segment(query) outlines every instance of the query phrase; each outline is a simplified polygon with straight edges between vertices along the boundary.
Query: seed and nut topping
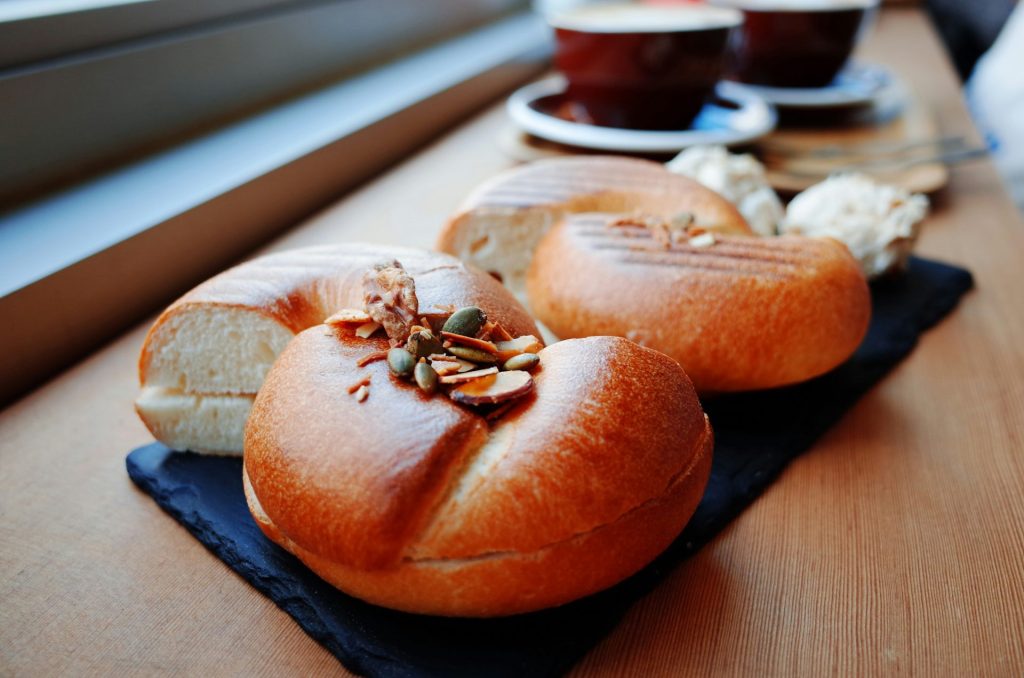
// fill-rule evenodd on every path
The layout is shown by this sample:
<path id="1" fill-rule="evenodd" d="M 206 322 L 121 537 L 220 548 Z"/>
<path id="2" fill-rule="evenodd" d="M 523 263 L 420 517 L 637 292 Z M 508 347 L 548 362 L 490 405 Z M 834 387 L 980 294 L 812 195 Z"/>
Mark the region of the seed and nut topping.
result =
<path id="1" fill-rule="evenodd" d="M 539 358 L 536 354 L 530 353 L 522 353 L 511 358 L 504 363 L 503 368 L 506 371 L 532 371 L 539 363 Z"/>
<path id="2" fill-rule="evenodd" d="M 609 222 L 608 226 L 612 228 L 619 227 L 640 227 L 648 230 L 653 238 L 666 250 L 673 246 L 689 242 L 690 246 L 698 248 L 712 246 L 715 242 L 714 237 L 706 227 L 697 225 L 693 214 L 688 212 L 682 212 L 669 219 L 664 219 L 653 215 L 641 213 L 621 217 Z"/>
<path id="3" fill-rule="evenodd" d="M 391 373 L 400 378 L 408 378 L 413 375 L 416 361 L 412 354 L 407 349 L 396 347 L 389 350 L 387 356 L 388 365 Z"/>
<path id="4" fill-rule="evenodd" d="M 471 337 L 475 337 L 482 328 L 486 322 L 486 315 L 482 310 L 475 306 L 471 306 L 457 310 L 447 319 L 442 328 L 442 335 L 450 334 Z"/>
<path id="5" fill-rule="evenodd" d="M 414 379 L 416 383 L 422 391 L 428 394 L 432 394 L 436 391 L 438 383 L 438 374 L 430 364 L 421 361 L 415 365 L 414 375 Z"/>
<path id="6" fill-rule="evenodd" d="M 533 389 L 533 381 L 530 375 L 524 371 L 514 371 L 496 372 L 493 375 L 471 381 L 452 390 L 449 395 L 454 401 L 469 405 L 484 405 L 500 403 L 525 395 Z"/>
<path id="7" fill-rule="evenodd" d="M 478 307 L 434 306 L 447 314 L 442 321 L 434 316 L 434 323 L 420 316 L 414 281 L 397 260 L 376 264 L 363 275 L 365 309 L 342 309 L 327 319 L 326 324 L 354 326 L 354 335 L 365 339 L 383 327 L 392 346 L 388 351 L 373 351 L 357 361 L 360 368 L 374 361 L 386 359 L 390 374 L 396 379 L 413 382 L 426 396 L 442 391 L 456 402 L 475 407 L 497 405 L 501 407 L 487 407 L 485 413 L 489 419 L 507 410 L 514 400 L 530 392 L 534 385 L 530 374 L 540 363 L 538 353 L 543 346 L 539 339 L 531 335 L 513 337 L 499 322 L 488 319 L 486 313 Z M 369 396 L 367 378 L 348 391 L 361 403 Z"/>
<path id="8" fill-rule="evenodd" d="M 418 312 L 418 302 L 413 279 L 397 260 L 376 264 L 363 275 L 363 282 L 365 311 L 373 321 L 383 326 L 393 346 L 402 345 L 408 338 L 411 326 L 416 320 Z"/>

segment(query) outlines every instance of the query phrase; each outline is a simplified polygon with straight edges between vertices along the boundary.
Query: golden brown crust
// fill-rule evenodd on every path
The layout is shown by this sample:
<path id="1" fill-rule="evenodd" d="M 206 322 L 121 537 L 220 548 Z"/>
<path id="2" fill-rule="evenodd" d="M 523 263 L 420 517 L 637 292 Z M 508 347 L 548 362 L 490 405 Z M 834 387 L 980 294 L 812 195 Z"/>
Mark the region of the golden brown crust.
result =
<path id="1" fill-rule="evenodd" d="M 692 179 L 670 172 L 663 164 L 646 160 L 613 156 L 571 156 L 536 161 L 513 168 L 492 178 L 469 195 L 439 236 L 438 250 L 455 253 L 454 243 L 459 220 L 479 210 L 496 209 L 544 209 L 560 214 L 588 212 L 623 213 L 641 212 L 670 219 L 684 211 L 692 213 L 702 225 L 714 226 L 723 231 L 750 234 L 749 227 L 737 208 L 721 196 Z"/>
<path id="2" fill-rule="evenodd" d="M 767 388 L 803 381 L 832 369 L 852 354 L 864 336 L 870 316 L 870 298 L 866 281 L 846 247 L 834 240 L 795 237 L 761 238 L 715 235 L 711 247 L 694 247 L 685 238 L 667 249 L 644 228 L 608 227 L 613 218 L 606 215 L 575 215 L 552 230 L 540 243 L 527 278 L 528 295 L 537 318 L 561 338 L 606 334 L 624 336 L 678 359 L 700 392 L 734 391 Z"/>
<path id="3" fill-rule="evenodd" d="M 358 355 L 379 348 L 374 344 L 316 326 L 293 340 L 274 366 L 258 396 L 247 428 L 245 463 L 250 504 L 264 532 L 337 587 L 371 602 L 414 612 L 471 616 L 511 614 L 564 603 L 612 584 L 645 565 L 678 534 L 700 499 L 710 466 L 711 432 L 689 381 L 674 360 L 620 338 L 602 337 L 563 342 L 542 350 L 533 394 L 493 424 L 440 396 L 425 398 L 411 385 L 392 379 L 381 361 L 358 368 Z M 347 385 L 371 377 L 370 396 L 362 403 L 345 394 Z"/>
<path id="4" fill-rule="evenodd" d="M 522 292 L 525 274 L 539 238 L 565 215 L 583 212 L 630 214 L 641 213 L 667 220 L 691 214 L 702 227 L 722 232 L 749 234 L 751 230 L 735 206 L 718 194 L 693 180 L 670 172 L 661 164 L 650 161 L 618 157 L 587 156 L 557 158 L 533 162 L 504 172 L 482 185 L 470 195 L 442 229 L 436 244 L 438 250 L 453 254 L 485 270 L 500 273 L 511 290 L 518 295 Z"/>
<path id="5" fill-rule="evenodd" d="M 147 334 L 139 360 L 140 383 L 146 385 L 153 358 L 167 338 L 161 333 L 173 316 L 201 307 L 223 307 L 240 308 L 268 316 L 295 334 L 322 321 L 340 308 L 363 308 L 362 274 L 368 267 L 382 260 L 398 259 L 415 279 L 422 315 L 441 314 L 438 305 L 477 305 L 486 309 L 509 330 L 522 334 L 537 334 L 537 329 L 528 315 L 492 277 L 444 254 L 408 248 L 359 244 L 341 244 L 296 249 L 271 254 L 240 264 L 202 283 L 169 306 L 158 318 Z"/>

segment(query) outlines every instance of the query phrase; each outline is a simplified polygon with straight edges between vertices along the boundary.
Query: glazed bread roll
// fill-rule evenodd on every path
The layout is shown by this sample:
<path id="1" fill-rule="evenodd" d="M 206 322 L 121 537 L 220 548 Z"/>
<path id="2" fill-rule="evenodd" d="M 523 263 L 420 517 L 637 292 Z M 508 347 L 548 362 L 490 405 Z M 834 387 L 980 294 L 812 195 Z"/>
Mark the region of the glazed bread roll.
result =
<path id="1" fill-rule="evenodd" d="M 498 273 L 512 292 L 521 295 L 534 248 L 542 236 L 565 215 L 579 212 L 640 213 L 668 219 L 685 214 L 692 215 L 696 223 L 710 230 L 737 233 L 750 233 L 749 227 L 737 209 L 723 197 L 691 179 L 671 173 L 661 164 L 644 160 L 615 157 L 587 156 L 547 159 L 519 166 L 497 176 L 482 185 L 468 197 L 454 217 L 449 220 L 439 236 L 437 249 L 454 255 L 486 271 Z"/>
<path id="2" fill-rule="evenodd" d="M 136 411 L 156 438 L 173 449 L 220 454 L 242 454 L 244 425 L 254 398 L 274 360 L 299 331 L 318 324 L 338 309 L 363 306 L 362 276 L 366 269 L 382 259 L 399 259 L 416 279 L 422 315 L 430 317 L 442 314 L 436 304 L 478 305 L 516 334 L 539 334 L 532 320 L 506 290 L 491 277 L 446 255 L 405 248 L 347 244 L 300 249 L 268 255 L 239 265 L 207 281 L 177 300 L 160 315 L 145 339 L 138 366 L 142 390 L 136 402 Z"/>
<path id="3" fill-rule="evenodd" d="M 832 239 L 789 236 L 766 238 L 705 234 L 668 239 L 657 237 L 657 230 L 604 214 L 572 215 L 550 231 L 537 247 L 528 277 L 528 294 L 535 316 L 561 338 L 597 335 L 619 335 L 663 352 L 680 362 L 700 393 L 764 389 L 804 381 L 834 368 L 852 354 L 866 333 L 870 315 L 870 292 L 858 265 L 845 246 Z"/>
<path id="4" fill-rule="evenodd" d="M 367 602 L 416 613 L 478 617 L 515 614 L 562 604 L 610 586 L 646 565 L 678 535 L 697 505 L 710 472 L 712 433 L 690 382 L 675 360 L 621 338 L 603 337 L 564 341 L 541 350 L 532 392 L 494 421 L 437 393 L 432 397 L 390 374 L 385 360 L 357 365 L 362 357 L 388 347 L 385 337 L 358 338 L 346 327 L 316 326 L 292 340 L 267 375 L 245 429 L 244 488 L 252 512 L 263 532 L 336 587 Z M 368 395 L 362 400 L 344 394 L 358 384 L 368 384 Z"/>

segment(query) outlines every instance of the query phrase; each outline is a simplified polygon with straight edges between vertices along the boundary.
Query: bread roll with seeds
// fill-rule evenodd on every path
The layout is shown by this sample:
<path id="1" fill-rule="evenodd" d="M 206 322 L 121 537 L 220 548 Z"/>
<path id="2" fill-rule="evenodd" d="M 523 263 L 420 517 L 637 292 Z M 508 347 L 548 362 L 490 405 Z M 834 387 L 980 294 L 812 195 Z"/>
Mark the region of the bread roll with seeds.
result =
<path id="1" fill-rule="evenodd" d="M 449 220 L 439 236 L 436 249 L 452 254 L 485 270 L 498 273 L 509 288 L 522 298 L 526 275 L 536 244 L 545 233 L 565 215 L 580 212 L 641 213 L 669 220 L 685 213 L 692 214 L 698 224 L 710 230 L 734 233 L 751 233 L 749 226 L 734 205 L 716 193 L 693 180 L 670 172 L 661 163 L 620 157 L 581 156 L 549 159 L 529 163 L 500 174 L 482 185 L 467 198 L 455 216 Z"/>
<path id="2" fill-rule="evenodd" d="M 299 558 L 325 580 L 352 595 L 375 604 L 416 613 L 476 617 L 509 615 L 560 605 L 611 586 L 643 567 L 675 539 L 697 506 L 710 473 L 712 432 L 689 380 L 674 360 L 621 338 L 605 337 L 563 341 L 540 351 L 533 390 L 492 421 L 442 395 L 428 396 L 413 384 L 390 375 L 385 360 L 359 366 L 360 358 L 388 347 L 384 337 L 356 339 L 349 328 L 317 326 L 298 335 L 275 362 L 257 396 L 245 432 L 244 485 L 251 512 L 266 535 Z M 345 392 L 368 380 L 369 395 L 361 401 Z"/>
<path id="3" fill-rule="evenodd" d="M 851 355 L 866 334 L 871 307 L 868 287 L 858 265 L 845 246 L 833 239 L 786 236 L 763 238 L 710 234 L 666 240 L 644 225 L 615 224 L 621 220 L 606 214 L 572 215 L 549 232 L 538 245 L 527 279 L 528 296 L 535 316 L 561 338 L 601 335 L 619 335 L 663 352 L 680 362 L 700 393 L 764 389 L 804 381 L 836 367 Z"/>
<path id="4" fill-rule="evenodd" d="M 255 396 L 274 360 L 298 332 L 318 324 L 338 309 L 363 307 L 362 275 L 368 267 L 383 260 L 398 259 L 416 279 L 421 314 L 430 317 L 443 314 L 438 304 L 477 305 L 514 333 L 540 335 L 529 315 L 500 284 L 488 275 L 446 255 L 415 249 L 356 244 L 344 244 L 292 250 L 263 256 L 230 269 L 191 290 L 162 313 L 148 333 L 140 355 L 139 372 L 142 390 L 136 402 L 136 411 L 156 438 L 173 449 L 216 454 L 242 454 L 244 424 Z"/>

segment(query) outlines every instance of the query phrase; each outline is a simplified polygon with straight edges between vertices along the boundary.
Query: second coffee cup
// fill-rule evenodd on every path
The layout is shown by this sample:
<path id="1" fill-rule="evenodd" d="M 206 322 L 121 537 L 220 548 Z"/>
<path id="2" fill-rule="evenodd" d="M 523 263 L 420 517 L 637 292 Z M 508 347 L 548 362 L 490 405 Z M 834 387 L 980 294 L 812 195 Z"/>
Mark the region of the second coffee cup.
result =
<path id="1" fill-rule="evenodd" d="M 700 5 L 659 6 L 615 3 L 590 5 L 548 16 L 556 35 L 555 65 L 568 80 L 566 97 L 588 122 L 602 126 L 656 130 L 678 130 L 687 128 L 707 101 L 724 72 L 729 34 L 742 23 L 742 14 L 736 10 Z"/>
<path id="2" fill-rule="evenodd" d="M 880 0 L 714 0 L 715 4 L 741 10 L 744 15 L 744 26 L 733 34 L 730 49 L 730 78 L 749 84 L 788 88 L 820 88 L 830 84 L 846 64 L 854 48 L 863 35 Z"/>

